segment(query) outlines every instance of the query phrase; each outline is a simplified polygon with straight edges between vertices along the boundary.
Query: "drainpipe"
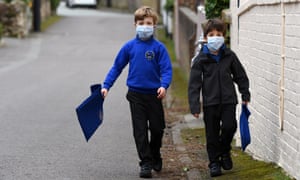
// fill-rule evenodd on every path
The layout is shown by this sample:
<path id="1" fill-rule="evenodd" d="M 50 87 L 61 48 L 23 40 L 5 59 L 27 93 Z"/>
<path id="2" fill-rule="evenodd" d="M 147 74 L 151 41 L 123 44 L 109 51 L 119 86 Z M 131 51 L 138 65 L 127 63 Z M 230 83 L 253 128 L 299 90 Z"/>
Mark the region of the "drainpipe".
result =
<path id="1" fill-rule="evenodd" d="M 285 8 L 283 0 L 281 0 L 282 25 L 282 37 L 281 54 L 281 75 L 279 83 L 280 87 L 280 93 L 279 91 L 280 97 L 279 112 L 280 124 L 280 128 L 281 132 L 283 130 L 284 116 L 284 71 L 286 55 L 285 54 L 285 18 L 286 20 Z"/>

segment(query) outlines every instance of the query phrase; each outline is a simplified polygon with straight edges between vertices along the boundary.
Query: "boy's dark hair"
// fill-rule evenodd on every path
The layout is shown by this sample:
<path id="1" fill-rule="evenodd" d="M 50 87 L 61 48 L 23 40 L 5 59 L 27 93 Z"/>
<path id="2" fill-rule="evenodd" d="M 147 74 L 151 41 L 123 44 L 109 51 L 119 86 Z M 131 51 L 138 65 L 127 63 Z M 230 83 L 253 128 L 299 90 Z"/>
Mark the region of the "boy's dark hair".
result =
<path id="1" fill-rule="evenodd" d="M 134 19 L 135 23 L 139 20 L 144 20 L 145 17 L 152 17 L 153 19 L 154 24 L 156 25 L 158 20 L 158 15 L 156 13 L 151 7 L 147 6 L 144 6 L 140 8 L 135 11 L 134 15 Z"/>
<path id="2" fill-rule="evenodd" d="M 224 22 L 220 19 L 219 18 L 215 18 L 213 19 L 209 19 L 206 23 L 203 29 L 204 29 L 203 33 L 204 37 L 207 37 L 207 34 L 212 31 L 215 30 L 219 31 L 223 33 L 223 36 L 227 35 L 226 34 L 226 26 Z"/>

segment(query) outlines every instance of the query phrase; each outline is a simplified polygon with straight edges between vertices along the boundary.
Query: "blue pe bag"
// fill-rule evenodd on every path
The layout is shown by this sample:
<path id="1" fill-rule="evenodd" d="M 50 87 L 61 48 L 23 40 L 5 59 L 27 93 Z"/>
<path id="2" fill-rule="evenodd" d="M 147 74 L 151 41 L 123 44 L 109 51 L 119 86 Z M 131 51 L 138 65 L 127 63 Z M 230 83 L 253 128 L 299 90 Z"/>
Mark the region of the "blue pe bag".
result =
<path id="1" fill-rule="evenodd" d="M 242 110 L 240 116 L 240 128 L 241 146 L 243 151 L 245 151 L 246 147 L 251 143 L 251 137 L 250 132 L 248 119 L 251 114 L 247 106 L 248 105 L 242 104 Z"/>
<path id="2" fill-rule="evenodd" d="M 81 127 L 84 135 L 87 142 L 97 129 L 102 123 L 103 119 L 103 104 L 104 100 L 102 95 L 101 92 L 101 84 L 95 84 L 90 86 L 91 94 L 91 95 L 82 102 L 76 109 L 77 118 L 78 118 Z"/>

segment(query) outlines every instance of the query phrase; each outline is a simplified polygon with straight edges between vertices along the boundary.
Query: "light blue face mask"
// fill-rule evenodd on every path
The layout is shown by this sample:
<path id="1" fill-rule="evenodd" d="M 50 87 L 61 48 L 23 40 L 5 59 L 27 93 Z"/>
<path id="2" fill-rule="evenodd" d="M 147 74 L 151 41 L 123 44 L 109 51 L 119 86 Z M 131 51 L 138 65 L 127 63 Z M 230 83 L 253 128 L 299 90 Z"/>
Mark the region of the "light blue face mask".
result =
<path id="1" fill-rule="evenodd" d="M 153 26 L 143 25 L 137 25 L 136 28 L 136 32 L 138 36 L 141 40 L 146 40 L 150 38 L 153 34 L 154 30 L 154 27 Z"/>
<path id="2" fill-rule="evenodd" d="M 222 36 L 210 36 L 212 37 L 207 37 L 207 46 L 210 51 L 218 51 L 220 47 L 224 44 L 224 37 Z"/>

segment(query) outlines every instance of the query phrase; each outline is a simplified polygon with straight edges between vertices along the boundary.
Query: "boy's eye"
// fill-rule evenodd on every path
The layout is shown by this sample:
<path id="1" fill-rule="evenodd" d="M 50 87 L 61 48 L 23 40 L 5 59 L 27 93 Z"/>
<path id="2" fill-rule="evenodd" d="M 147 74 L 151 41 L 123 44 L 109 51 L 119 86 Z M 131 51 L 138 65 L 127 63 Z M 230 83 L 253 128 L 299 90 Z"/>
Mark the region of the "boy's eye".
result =
<path id="1" fill-rule="evenodd" d="M 223 32 L 217 31 L 218 30 L 214 30 L 210 32 L 206 35 L 210 37 L 213 36 L 223 36 Z"/>
<path id="2" fill-rule="evenodd" d="M 149 26 L 154 25 L 153 19 L 150 17 L 145 17 L 144 19 L 138 20 L 137 20 L 136 24 L 139 25 L 148 25 Z"/>
<path id="3" fill-rule="evenodd" d="M 216 37 L 224 36 L 221 34 L 210 34 L 206 35 L 209 37 L 218 36 Z"/>
<path id="4" fill-rule="evenodd" d="M 150 26 L 154 24 L 151 22 L 140 22 L 136 24 L 139 25 L 146 25 Z"/>

